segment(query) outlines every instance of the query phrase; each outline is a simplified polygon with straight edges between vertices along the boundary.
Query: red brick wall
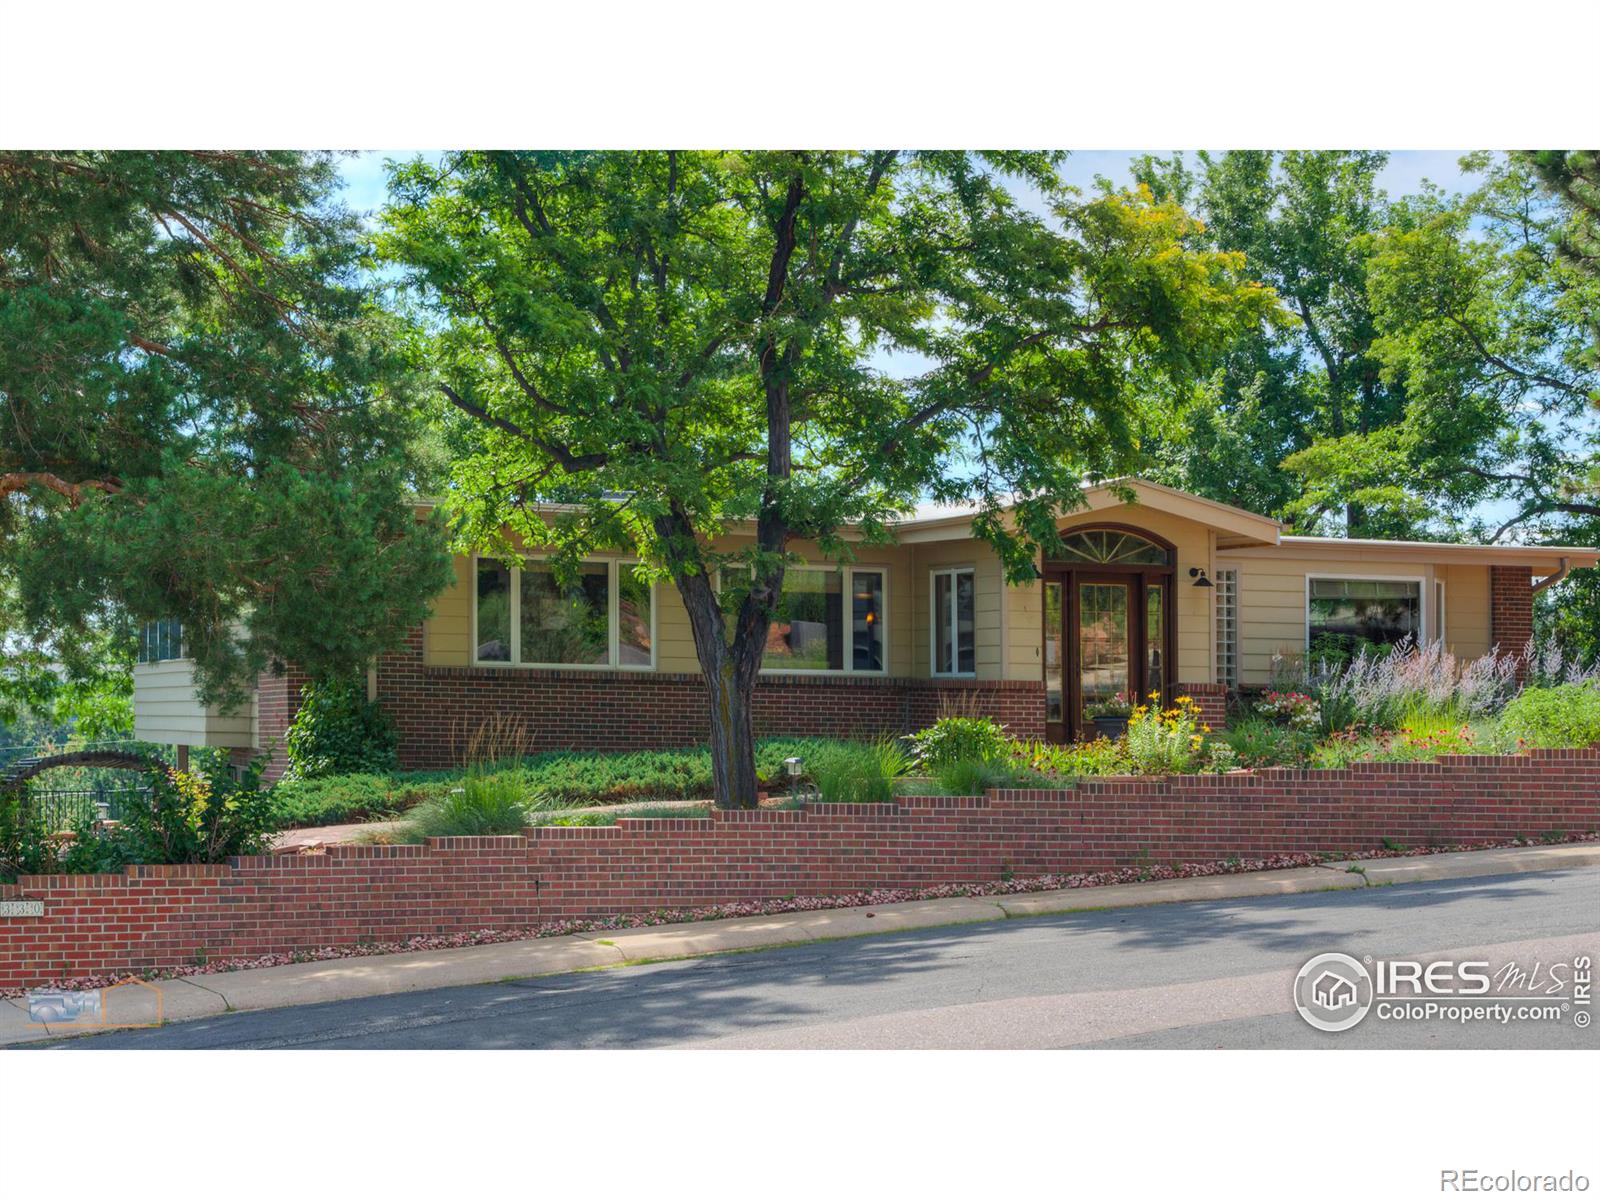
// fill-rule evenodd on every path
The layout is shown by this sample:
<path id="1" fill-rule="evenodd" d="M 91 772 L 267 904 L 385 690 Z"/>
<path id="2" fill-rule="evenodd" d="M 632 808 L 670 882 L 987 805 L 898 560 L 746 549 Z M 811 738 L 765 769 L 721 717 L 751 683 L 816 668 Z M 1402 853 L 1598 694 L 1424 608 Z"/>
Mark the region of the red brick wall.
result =
<path id="1" fill-rule="evenodd" d="M 291 666 L 282 673 L 263 672 L 257 679 L 257 717 L 259 750 L 271 751 L 271 758 L 262 778 L 266 782 L 275 782 L 288 766 L 285 751 L 287 730 L 292 723 L 300 701 L 301 688 L 308 681 L 305 673 Z"/>
<path id="2" fill-rule="evenodd" d="M 709 727 L 708 701 L 701 679 L 696 674 L 616 671 L 534 670 L 428 666 L 422 660 L 421 635 L 417 630 L 403 649 L 380 659 L 377 675 L 377 698 L 399 727 L 401 762 L 407 769 L 457 765 L 467 736 L 491 717 L 510 716 L 524 720 L 534 750 L 577 749 L 601 751 L 680 748 L 706 743 Z M 1000 721 L 1015 737 L 1043 737 L 1043 681 L 983 681 L 831 676 L 763 676 L 755 698 L 756 735 L 859 737 L 914 731 L 934 721 L 944 705 L 967 705 Z"/>
<path id="3" fill-rule="evenodd" d="M 1066 792 L 1005 792 L 985 798 L 909 798 L 893 806 L 848 805 L 720 814 L 709 820 L 634 820 L 609 828 L 543 828 L 518 837 L 440 840 L 423 847 L 335 846 L 323 854 L 249 857 L 216 867 L 134 867 L 119 875 L 24 877 L 0 897 L 42 899 L 43 917 L 0 918 L 0 987 L 28 986 L 56 979 L 322 947 L 686 906 L 1000 878 L 1004 872 L 1031 875 L 1296 852 L 1376 849 L 1385 837 L 1415 845 L 1593 831 L 1600 827 L 1600 749 L 1499 757 L 1448 757 L 1435 763 L 1363 764 L 1337 771 L 1272 770 L 1224 776 L 1094 780 Z"/>
<path id="4" fill-rule="evenodd" d="M 1227 724 L 1227 688 L 1224 684 L 1208 683 L 1177 684 L 1176 695 L 1188 695 L 1197 702 L 1202 722 L 1214 730 L 1222 730 Z"/>
<path id="5" fill-rule="evenodd" d="M 1491 565 L 1490 570 L 1491 611 L 1491 642 L 1504 653 L 1521 654 L 1533 633 L 1531 572 L 1525 567 Z M 1518 667 L 1519 679 L 1525 674 L 1525 663 Z"/>

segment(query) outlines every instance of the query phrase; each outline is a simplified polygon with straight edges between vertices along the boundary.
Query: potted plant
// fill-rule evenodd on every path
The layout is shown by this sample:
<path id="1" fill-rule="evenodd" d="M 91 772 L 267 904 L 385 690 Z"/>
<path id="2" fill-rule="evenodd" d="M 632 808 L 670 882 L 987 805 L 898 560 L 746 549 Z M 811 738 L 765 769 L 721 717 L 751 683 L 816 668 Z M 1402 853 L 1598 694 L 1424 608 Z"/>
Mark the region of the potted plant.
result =
<path id="1" fill-rule="evenodd" d="M 1119 738 L 1125 734 L 1133 707 L 1132 699 L 1124 692 L 1118 692 L 1111 696 L 1092 701 L 1085 706 L 1085 714 L 1095 726 L 1097 735 L 1114 739 Z"/>

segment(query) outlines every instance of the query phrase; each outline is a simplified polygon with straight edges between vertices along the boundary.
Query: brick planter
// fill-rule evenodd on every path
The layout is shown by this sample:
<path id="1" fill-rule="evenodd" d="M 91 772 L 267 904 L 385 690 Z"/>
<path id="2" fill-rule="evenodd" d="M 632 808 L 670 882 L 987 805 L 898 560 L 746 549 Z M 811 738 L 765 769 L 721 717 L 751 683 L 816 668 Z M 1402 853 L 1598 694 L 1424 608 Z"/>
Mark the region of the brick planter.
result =
<path id="1" fill-rule="evenodd" d="M 1600 829 L 1600 749 L 1445 758 L 1433 763 L 1361 764 L 1340 771 L 1274 770 L 1229 775 L 1089 780 L 1071 791 L 998 791 L 985 798 L 907 798 L 892 806 L 853 805 L 717 814 L 711 820 L 643 819 L 607 828 L 543 828 L 515 837 L 444 839 L 420 847 L 336 846 L 324 854 L 250 857 L 219 866 L 135 867 L 116 875 L 26 877 L 0 891 L 0 899 L 43 901 L 43 916 L 0 917 L 0 987 L 29 986 L 60 978 L 193 964 L 198 961 L 499 928 L 516 929 L 562 918 L 596 917 L 674 907 L 996 879 L 1006 872 L 1029 875 L 1303 852 L 1376 849 L 1386 837 L 1416 846 Z"/>

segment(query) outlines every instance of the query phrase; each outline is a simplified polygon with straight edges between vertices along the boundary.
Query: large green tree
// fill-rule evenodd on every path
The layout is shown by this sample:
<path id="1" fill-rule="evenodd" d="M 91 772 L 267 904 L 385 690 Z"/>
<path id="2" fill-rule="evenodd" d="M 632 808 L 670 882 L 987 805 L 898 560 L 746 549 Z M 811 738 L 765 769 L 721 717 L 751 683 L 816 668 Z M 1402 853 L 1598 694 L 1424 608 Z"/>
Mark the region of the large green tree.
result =
<path id="1" fill-rule="evenodd" d="M 449 579 L 440 530 L 415 520 L 404 339 L 365 281 L 361 226 L 335 203 L 336 173 L 331 156 L 293 152 L 0 152 L 0 568 L 13 622 L 2 634 L 70 663 L 76 645 L 144 619 L 178 618 L 205 696 L 236 701 L 250 676 L 272 661 L 294 660 L 316 671 L 348 672 L 397 639 Z"/>
<path id="2" fill-rule="evenodd" d="M 1036 549 L 1054 540 L 1056 513 L 1081 502 L 1082 478 L 1130 469 L 1163 395 L 1206 370 L 1218 351 L 1274 307 L 1271 292 L 1242 279 L 1242 256 L 1185 248 L 1193 224 L 1180 208 L 1134 192 L 1080 202 L 1063 189 L 1053 155 L 877 152 L 467 153 L 395 169 L 385 246 L 435 312 L 437 384 L 481 447 L 457 463 L 453 494 L 464 543 L 510 551 L 502 526 L 573 561 L 597 545 L 630 543 L 683 597 L 710 695 L 711 747 L 720 804 L 755 804 L 751 707 L 767 633 L 794 539 L 816 539 L 828 554 L 848 555 L 838 531 L 848 521 L 886 538 L 885 519 L 923 497 L 976 504 L 975 528 L 997 548 L 1012 578 L 1031 575 Z M 727 618 L 713 582 L 717 569 L 747 583 Z M 1006 180 L 1025 181 L 1051 208 L 1047 219 L 1018 204 Z M 718 554 L 715 540 L 740 527 L 754 533 L 748 549 Z M 555 498 L 570 505 L 560 518 L 533 503 Z"/>
<path id="3" fill-rule="evenodd" d="M 1338 532 L 1353 536 L 1415 535 L 1425 514 L 1384 483 L 1347 468 L 1366 444 L 1363 439 L 1390 427 L 1404 407 L 1403 395 L 1386 379 L 1372 349 L 1378 334 L 1366 285 L 1371 236 L 1386 226 L 1389 205 L 1376 180 L 1388 157 L 1381 152 L 1252 150 L 1200 155 L 1193 170 L 1179 153 L 1167 159 L 1148 156 L 1134 162 L 1135 178 L 1189 206 L 1202 221 L 1192 239 L 1197 247 L 1243 252 L 1253 274 L 1279 292 L 1292 319 L 1251 332 L 1234 347 L 1199 403 L 1188 408 L 1183 428 L 1153 448 L 1168 480 L 1222 500 L 1278 515 L 1302 532 Z"/>
<path id="4" fill-rule="evenodd" d="M 1556 535 L 1573 520 L 1600 519 L 1600 497 L 1594 493 L 1600 456 L 1600 360 L 1595 357 L 1595 331 L 1600 328 L 1600 275 L 1587 272 L 1562 249 L 1568 218 L 1519 158 L 1468 156 L 1466 166 L 1483 177 L 1481 185 L 1463 197 L 1427 194 L 1396 204 L 1390 224 L 1373 242 L 1366 286 L 1379 334 L 1373 349 L 1386 381 L 1405 396 L 1405 407 L 1392 427 L 1360 449 L 1360 457 L 1396 491 L 1437 513 L 1471 519 L 1473 531 L 1489 538 Z M 1502 508 L 1491 521 L 1468 513 L 1488 501 Z"/>

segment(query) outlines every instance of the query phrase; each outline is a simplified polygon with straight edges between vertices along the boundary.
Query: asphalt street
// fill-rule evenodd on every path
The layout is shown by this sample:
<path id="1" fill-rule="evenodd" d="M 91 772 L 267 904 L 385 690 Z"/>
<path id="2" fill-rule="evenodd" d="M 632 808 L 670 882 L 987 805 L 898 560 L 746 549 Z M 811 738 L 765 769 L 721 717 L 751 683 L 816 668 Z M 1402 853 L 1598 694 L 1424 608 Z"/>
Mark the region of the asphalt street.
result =
<path id="1" fill-rule="evenodd" d="M 1345 1033 L 1322 1033 L 1303 1023 L 1290 1002 L 1291 978 L 1308 957 L 1334 949 L 1360 957 L 1481 957 L 1522 966 L 1600 955 L 1600 867 L 1280 897 L 1163 905 L 994 922 L 534 979 L 253 1012 L 63 1041 L 40 1049 L 181 1048 L 708 1048 L 1593 1048 L 1600 1036 L 1570 1019 L 1507 1023 L 1367 1020 Z"/>

